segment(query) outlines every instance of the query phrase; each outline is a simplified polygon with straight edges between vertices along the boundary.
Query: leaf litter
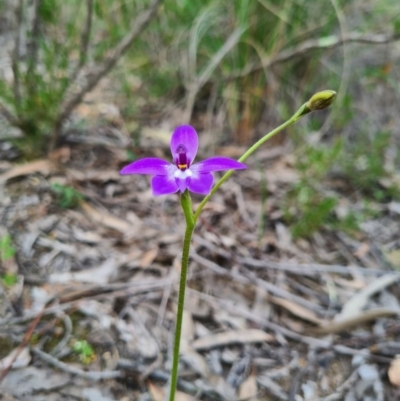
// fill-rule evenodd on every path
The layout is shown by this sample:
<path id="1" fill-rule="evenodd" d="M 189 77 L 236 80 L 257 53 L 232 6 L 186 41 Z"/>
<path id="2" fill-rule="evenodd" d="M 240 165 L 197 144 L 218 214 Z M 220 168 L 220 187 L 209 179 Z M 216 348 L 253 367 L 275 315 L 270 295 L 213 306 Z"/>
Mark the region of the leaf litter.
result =
<path id="1" fill-rule="evenodd" d="M 152 198 L 146 177 L 121 177 L 114 173 L 126 161 L 124 153 L 107 141 L 99 144 L 72 144 L 62 151 L 67 157 L 49 162 L 45 160 L 14 167 L 5 165 L 1 178 L 5 196 L 1 200 L 2 224 L 10 235 L 17 256 L 0 273 L 12 272 L 22 278 L 18 292 L 0 283 L 0 365 L 3 370 L 11 363 L 2 383 L 0 394 L 24 400 L 74 398 L 90 400 L 164 399 L 170 369 L 172 335 L 174 328 L 183 223 L 177 197 Z M 232 177 L 232 185 L 223 186 L 204 210 L 194 237 L 189 275 L 180 364 L 179 399 L 217 399 L 340 400 L 382 399 L 382 395 L 394 398 L 398 389 L 400 341 L 399 306 L 399 274 L 378 261 L 373 249 L 399 239 L 400 218 L 395 205 L 391 205 L 398 226 L 371 242 L 372 226 L 367 225 L 364 238 L 358 241 L 329 232 L 302 240 L 293 239 L 279 212 L 283 186 L 296 181 L 296 174 L 282 151 L 272 155 L 268 151 L 259 158 L 275 171 L 267 183 L 271 194 L 267 205 L 271 218 L 261 236 L 259 231 L 260 207 L 260 174 L 257 168 Z M 84 199 L 73 209 L 60 209 L 50 186 L 53 178 L 79 191 Z M 86 366 L 73 352 L 73 343 L 84 339 L 93 349 L 95 354 Z M 151 129 L 147 138 L 161 157 L 168 152 L 165 140 Z M 39 317 L 29 342 L 13 361 L 13 353 L 21 345 L 32 321 Z M 201 199 L 194 198 L 195 207 Z M 89 148 L 93 156 L 87 157 Z"/>

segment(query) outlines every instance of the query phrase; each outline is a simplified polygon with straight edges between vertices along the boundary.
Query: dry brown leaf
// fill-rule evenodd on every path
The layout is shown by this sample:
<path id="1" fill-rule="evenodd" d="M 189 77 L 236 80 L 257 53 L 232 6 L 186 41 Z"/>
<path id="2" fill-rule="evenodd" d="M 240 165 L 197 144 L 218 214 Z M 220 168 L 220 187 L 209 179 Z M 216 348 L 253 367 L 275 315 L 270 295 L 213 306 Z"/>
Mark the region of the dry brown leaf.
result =
<path id="1" fill-rule="evenodd" d="M 153 400 L 154 401 L 163 401 L 164 397 L 164 393 L 165 393 L 164 389 L 161 388 L 157 386 L 150 381 L 147 382 L 148 389 Z"/>
<path id="2" fill-rule="evenodd" d="M 111 278 L 115 277 L 118 273 L 118 269 L 121 265 L 125 264 L 127 259 L 125 255 L 120 257 L 111 257 L 99 266 L 94 268 L 84 270 L 76 272 L 59 272 L 53 273 L 49 275 L 48 280 L 51 283 L 58 283 L 65 284 L 71 282 L 81 282 L 86 283 L 105 284 L 109 282 Z"/>
<path id="3" fill-rule="evenodd" d="M 153 400 L 154 401 L 163 401 L 165 396 L 165 389 L 157 386 L 153 383 L 151 381 L 147 381 L 147 383 L 148 389 Z M 191 396 L 185 393 L 178 391 L 176 391 L 175 397 L 175 401 L 193 401 L 196 399 Z"/>
<path id="4" fill-rule="evenodd" d="M 374 280 L 368 285 L 360 291 L 358 292 L 344 304 L 342 309 L 340 313 L 336 315 L 335 319 L 337 322 L 349 319 L 353 316 L 357 315 L 361 312 L 368 302 L 369 298 L 378 292 L 400 280 L 400 274 L 396 273 L 397 274 L 388 274 L 380 277 Z"/>
<path id="5" fill-rule="evenodd" d="M 49 155 L 49 159 L 54 162 L 59 162 L 63 163 L 67 162 L 70 158 L 71 154 L 71 149 L 68 147 L 62 147 L 52 151 Z"/>
<path id="6" fill-rule="evenodd" d="M 10 352 L 7 356 L 0 360 L 0 371 L 5 369 L 6 368 L 12 363 L 12 367 L 13 369 L 22 368 L 28 366 L 31 360 L 31 356 L 30 354 L 29 347 L 25 347 L 21 350 L 18 349 L 20 348 L 17 348 Z M 16 356 L 17 352 L 19 354 Z"/>
<path id="7" fill-rule="evenodd" d="M 238 390 L 238 398 L 242 400 L 243 399 L 245 399 L 249 401 L 256 400 L 257 395 L 258 391 L 256 376 L 252 374 L 240 385 L 240 386 Z"/>
<path id="8" fill-rule="evenodd" d="M 132 225 L 121 219 L 109 213 L 104 211 L 100 211 L 96 209 L 91 205 L 86 202 L 82 201 L 80 205 L 83 210 L 88 216 L 92 220 L 105 226 L 116 230 L 125 233 L 132 229 Z"/>
<path id="9" fill-rule="evenodd" d="M 196 351 L 209 349 L 214 347 L 230 345 L 230 344 L 239 343 L 243 344 L 245 343 L 268 342 L 273 341 L 274 337 L 271 335 L 261 330 L 257 329 L 246 329 L 244 330 L 235 330 L 227 331 L 220 333 L 214 334 L 200 338 L 196 340 L 192 343 L 192 346 Z"/>
<path id="10" fill-rule="evenodd" d="M 388 374 L 389 380 L 390 382 L 393 386 L 400 387 L 400 355 L 396 355 L 394 359 L 392 361 L 388 370 Z"/>
<path id="11" fill-rule="evenodd" d="M 32 162 L 21 165 L 17 165 L 10 170 L 0 176 L 0 182 L 5 182 L 10 179 L 18 177 L 32 174 L 37 173 L 41 173 L 45 175 L 49 174 L 51 171 L 53 166 L 49 160 L 39 160 Z"/>
<path id="12" fill-rule="evenodd" d="M 159 251 L 159 248 L 157 247 L 145 252 L 141 258 L 139 265 L 142 268 L 146 268 L 150 266 L 157 256 Z"/>
<path id="13" fill-rule="evenodd" d="M 312 323 L 318 324 L 319 325 L 323 323 L 323 320 L 319 318 L 314 312 L 294 302 L 286 299 L 271 296 L 267 298 L 272 302 L 283 307 L 284 308 L 294 315 Z"/>
<path id="14" fill-rule="evenodd" d="M 369 251 L 370 249 L 369 245 L 368 244 L 364 242 L 365 243 L 361 243 L 355 253 L 354 251 L 354 256 L 361 258 L 365 257 Z"/>
<path id="15" fill-rule="evenodd" d="M 325 325 L 320 327 L 313 330 L 316 334 L 331 334 L 346 331 L 358 326 L 383 317 L 393 317 L 399 315 L 399 311 L 395 309 L 383 308 L 377 308 L 372 310 L 362 311 L 355 315 L 353 315 L 348 318 L 337 321 L 335 320 L 330 322 Z"/>

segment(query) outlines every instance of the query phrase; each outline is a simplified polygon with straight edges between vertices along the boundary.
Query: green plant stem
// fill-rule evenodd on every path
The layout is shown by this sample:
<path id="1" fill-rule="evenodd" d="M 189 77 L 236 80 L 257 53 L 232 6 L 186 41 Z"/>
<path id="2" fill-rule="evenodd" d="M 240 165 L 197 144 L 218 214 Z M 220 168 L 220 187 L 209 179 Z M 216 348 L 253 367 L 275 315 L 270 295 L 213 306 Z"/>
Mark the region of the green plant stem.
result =
<path id="1" fill-rule="evenodd" d="M 178 376 L 179 354 L 183 315 L 185 294 L 187 273 L 191 241 L 192 235 L 198 218 L 203 208 L 210 198 L 219 188 L 232 174 L 235 170 L 229 170 L 217 183 L 208 195 L 203 200 L 200 204 L 195 214 L 193 214 L 192 204 L 190 196 L 187 190 L 182 194 L 180 199 L 186 222 L 186 228 L 183 245 L 178 301 L 178 306 L 174 339 L 173 360 L 172 365 L 169 397 L 169 401 L 174 401 Z M 243 162 L 263 144 L 272 137 L 310 112 L 304 104 L 290 119 L 263 137 L 245 152 L 238 161 Z"/>
<path id="2" fill-rule="evenodd" d="M 190 249 L 191 239 L 194 230 L 195 224 L 193 219 L 193 215 L 191 199 L 188 191 L 186 190 L 181 196 L 181 205 L 184 212 L 186 223 L 186 229 L 183 244 L 183 248 L 181 264 L 181 270 L 178 300 L 178 307 L 176 319 L 176 323 L 174 340 L 173 357 L 170 385 L 169 401 L 174 401 L 178 376 L 179 354 L 182 325 L 184 305 L 187 273 L 188 267 Z"/>
<path id="3" fill-rule="evenodd" d="M 258 141 L 245 152 L 238 160 L 240 162 L 244 161 L 262 145 L 268 140 L 287 127 L 293 124 L 310 112 L 306 107 L 306 102 L 299 109 L 291 118 L 267 134 Z M 194 225 L 195 225 L 200 214 L 205 205 L 213 195 L 228 178 L 232 175 L 235 170 L 230 170 L 226 172 L 216 184 L 211 191 L 203 200 L 200 204 L 193 216 Z"/>

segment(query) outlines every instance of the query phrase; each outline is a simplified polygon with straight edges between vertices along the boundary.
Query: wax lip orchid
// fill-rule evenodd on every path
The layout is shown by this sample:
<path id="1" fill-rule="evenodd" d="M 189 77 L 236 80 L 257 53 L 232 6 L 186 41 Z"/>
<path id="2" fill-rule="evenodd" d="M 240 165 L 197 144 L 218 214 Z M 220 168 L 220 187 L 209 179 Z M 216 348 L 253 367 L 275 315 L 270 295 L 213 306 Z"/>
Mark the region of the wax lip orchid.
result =
<path id="1" fill-rule="evenodd" d="M 144 174 L 153 175 L 151 183 L 154 196 L 171 194 L 180 191 L 182 194 L 187 189 L 192 192 L 205 195 L 209 194 L 213 185 L 214 179 L 212 172 L 218 171 L 244 169 L 248 167 L 244 164 L 232 159 L 218 156 L 209 158 L 194 164 L 191 164 L 195 158 L 198 148 L 198 137 L 194 128 L 189 125 L 183 125 L 176 128 L 171 137 L 170 146 L 174 164 L 160 158 L 146 158 L 138 160 L 124 167 L 120 172 L 122 174 Z"/>

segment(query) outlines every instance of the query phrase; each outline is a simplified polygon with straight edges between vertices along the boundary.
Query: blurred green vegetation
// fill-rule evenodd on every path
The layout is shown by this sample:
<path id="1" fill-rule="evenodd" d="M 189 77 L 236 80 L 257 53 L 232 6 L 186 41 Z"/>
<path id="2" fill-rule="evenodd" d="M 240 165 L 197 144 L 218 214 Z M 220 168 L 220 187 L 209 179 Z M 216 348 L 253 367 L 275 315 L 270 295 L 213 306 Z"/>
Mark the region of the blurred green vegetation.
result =
<path id="1" fill-rule="evenodd" d="M 3 262 L 11 258 L 15 255 L 15 249 L 12 242 L 11 236 L 8 234 L 4 235 L 0 238 L 0 262 Z"/>
<path id="2" fill-rule="evenodd" d="M 85 197 L 81 193 L 72 187 L 67 185 L 63 185 L 58 183 L 51 184 L 51 190 L 56 194 L 58 205 L 62 208 L 68 209 L 78 206 L 81 201 Z"/>
<path id="3" fill-rule="evenodd" d="M 156 16 L 136 40 L 114 71 L 112 77 L 115 102 L 122 111 L 124 121 L 144 125 L 177 107 L 181 110 L 182 123 L 192 120 L 203 121 L 198 128 L 221 132 L 220 143 L 233 139 L 239 145 L 249 144 L 285 119 L 312 94 L 325 88 L 339 91 L 332 111 L 312 114 L 288 132 L 294 144 L 300 181 L 289 190 L 282 208 L 295 237 L 309 236 L 321 228 L 356 230 L 359 223 L 370 215 L 370 206 L 351 210 L 344 216 L 337 212 L 341 197 L 353 198 L 358 203 L 388 202 L 399 199 L 399 184 L 396 176 L 400 161 L 398 149 L 400 139 L 394 135 L 393 105 L 400 100 L 399 74 L 389 58 L 376 57 L 374 44 L 364 45 L 357 44 L 340 45 L 342 35 L 383 33 L 388 36 L 400 33 L 400 18 L 397 1 L 322 0 L 316 3 L 303 0 L 206 0 L 199 2 L 188 0 L 164 0 Z M 66 2 L 42 0 L 38 11 L 38 30 L 29 21 L 27 10 L 22 10 L 21 17 L 26 25 L 26 49 L 14 58 L 13 81 L 0 76 L 0 99 L 16 118 L 24 137 L 16 141 L 26 158 L 44 153 L 50 137 L 58 127 L 60 112 L 71 91 L 82 84 L 79 73 L 102 63 L 129 32 L 134 17 L 149 5 L 151 1 L 101 0 L 70 0 Z M 53 187 L 65 208 L 79 203 L 80 194 L 68 187 Z M 347 183 L 346 188 L 336 189 L 329 184 L 338 176 Z M 140 133 L 136 129 L 131 140 L 140 147 Z M 87 24 L 88 4 L 93 5 L 90 29 Z M 319 133 L 318 140 L 311 140 L 315 133 Z M 263 182 L 263 200 L 267 197 Z M 368 97 L 380 103 L 372 104 Z"/>

